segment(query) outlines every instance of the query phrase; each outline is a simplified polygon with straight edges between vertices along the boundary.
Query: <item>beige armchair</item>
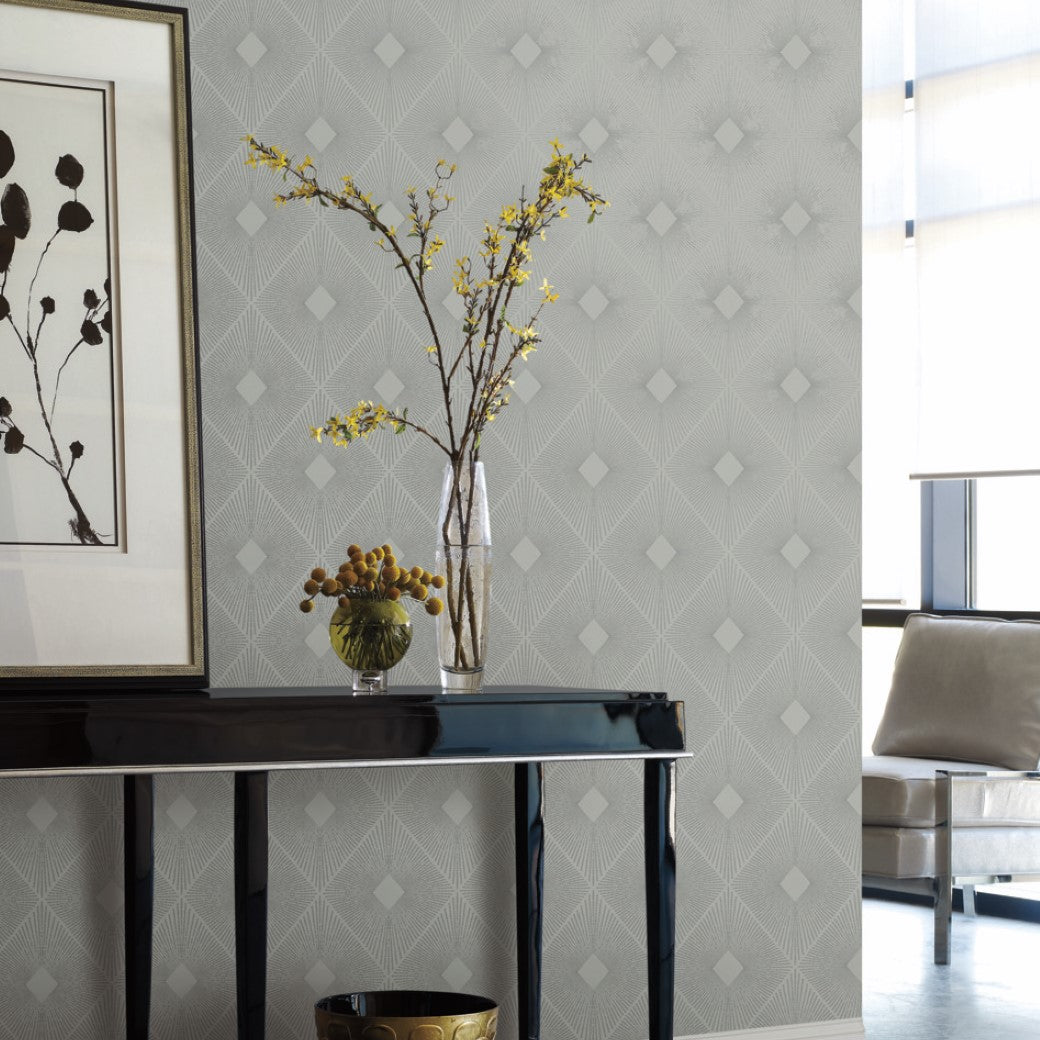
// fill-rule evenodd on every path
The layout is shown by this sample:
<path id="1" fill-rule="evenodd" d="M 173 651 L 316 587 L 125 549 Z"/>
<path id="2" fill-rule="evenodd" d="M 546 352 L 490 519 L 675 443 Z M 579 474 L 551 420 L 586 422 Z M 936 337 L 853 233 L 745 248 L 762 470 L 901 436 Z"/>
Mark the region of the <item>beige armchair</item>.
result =
<path id="1" fill-rule="evenodd" d="M 935 964 L 949 964 L 953 883 L 963 884 L 966 912 L 973 912 L 975 884 L 1040 878 L 1040 681 L 1040 622 L 913 614 L 907 620 L 895 664 L 891 691 L 872 748 L 874 755 L 863 760 L 863 882 L 867 887 L 924 893 L 933 897 L 935 910 Z"/>

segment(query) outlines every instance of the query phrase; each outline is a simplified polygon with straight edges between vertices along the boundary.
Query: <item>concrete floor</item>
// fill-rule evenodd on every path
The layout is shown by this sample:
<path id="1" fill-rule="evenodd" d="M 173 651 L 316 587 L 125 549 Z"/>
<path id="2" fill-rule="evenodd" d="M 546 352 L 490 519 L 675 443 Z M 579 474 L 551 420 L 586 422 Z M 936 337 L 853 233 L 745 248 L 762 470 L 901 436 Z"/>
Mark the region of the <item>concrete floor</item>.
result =
<path id="1" fill-rule="evenodd" d="M 863 902 L 863 1009 L 867 1040 L 1040 1040 L 1040 975 L 1037 964 L 1040 924 L 982 916 L 970 918 L 954 913 L 951 965 L 939 968 L 932 963 L 932 914 L 929 908 L 865 898 Z"/>

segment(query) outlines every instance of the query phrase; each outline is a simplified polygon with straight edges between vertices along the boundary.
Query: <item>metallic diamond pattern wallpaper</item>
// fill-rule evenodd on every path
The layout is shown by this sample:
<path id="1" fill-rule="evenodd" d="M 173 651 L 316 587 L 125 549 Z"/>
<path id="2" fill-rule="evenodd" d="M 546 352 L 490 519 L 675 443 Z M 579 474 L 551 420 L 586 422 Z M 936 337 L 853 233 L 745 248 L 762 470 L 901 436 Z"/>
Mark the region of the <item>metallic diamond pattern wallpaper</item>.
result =
<path id="1" fill-rule="evenodd" d="M 600 221 L 555 224 L 534 265 L 562 295 L 543 317 L 543 342 L 519 375 L 509 408 L 484 440 L 496 556 L 490 681 L 664 689 L 686 701 L 691 760 L 680 769 L 677 1036 L 859 1017 L 859 5 L 853 0 L 366 0 L 190 0 L 210 638 L 215 685 L 333 683 L 346 679 L 317 614 L 297 611 L 300 579 L 316 562 L 338 562 L 347 543 L 391 541 L 406 559 L 431 559 L 441 463 L 420 440 L 401 435 L 336 450 L 308 440 L 307 426 L 370 397 L 420 412 L 435 406 L 415 299 L 363 227 L 327 210 L 272 205 L 279 182 L 243 166 L 245 132 L 313 160 L 331 180 L 348 172 L 400 214 L 407 184 L 425 184 L 438 157 L 458 164 L 435 305 L 445 328 L 458 320 L 447 274 L 453 256 L 474 252 L 483 221 L 537 179 L 553 136 L 593 159 L 587 179 L 613 203 Z M 500 999 L 503 1040 L 515 1040 L 511 772 L 508 768 L 285 772 L 272 778 L 268 1036 L 273 1040 L 313 1036 L 312 1001 L 329 992 L 386 986 L 459 989 Z M 113 779 L 1 784 L 0 1038 L 106 1040 L 122 1032 L 120 784 Z M 546 1040 L 635 1040 L 646 1036 L 640 769 L 625 764 L 549 766 L 544 1028 Z M 167 1040 L 223 1039 L 235 1030 L 230 777 L 165 777 L 159 782 L 153 1036 Z M 420 614 L 412 650 L 392 675 L 399 683 L 433 680 L 432 625 Z"/>

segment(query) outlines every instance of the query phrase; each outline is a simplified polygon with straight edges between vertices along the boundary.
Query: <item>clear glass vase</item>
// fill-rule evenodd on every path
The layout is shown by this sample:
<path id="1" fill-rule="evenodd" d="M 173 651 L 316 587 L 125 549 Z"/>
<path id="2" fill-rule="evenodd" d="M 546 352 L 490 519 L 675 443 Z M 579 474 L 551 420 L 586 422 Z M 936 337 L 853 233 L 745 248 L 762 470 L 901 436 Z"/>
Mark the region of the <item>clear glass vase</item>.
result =
<path id="1" fill-rule="evenodd" d="M 386 672 L 401 660 L 411 643 L 412 629 L 408 613 L 398 601 L 355 599 L 346 607 L 338 606 L 331 618 L 329 629 L 332 647 L 336 653 L 353 671 L 353 693 L 358 694 L 387 693 Z"/>
<path id="2" fill-rule="evenodd" d="M 439 511 L 436 570 L 446 578 L 444 593 L 445 608 L 437 617 L 437 639 L 441 684 L 444 692 L 475 693 L 480 691 L 486 662 L 492 557 L 488 504 L 483 463 L 462 461 L 457 466 L 451 462 L 446 464 Z"/>

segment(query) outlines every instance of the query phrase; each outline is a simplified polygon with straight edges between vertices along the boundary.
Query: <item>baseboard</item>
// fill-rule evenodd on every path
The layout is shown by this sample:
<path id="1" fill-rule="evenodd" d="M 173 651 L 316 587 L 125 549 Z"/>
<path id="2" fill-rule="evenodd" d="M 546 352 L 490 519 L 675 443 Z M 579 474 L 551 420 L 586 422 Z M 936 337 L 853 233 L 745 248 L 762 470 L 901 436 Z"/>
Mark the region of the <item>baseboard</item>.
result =
<path id="1" fill-rule="evenodd" d="M 848 1019 L 721 1032 L 685 1037 L 678 1037 L 674 1040 L 864 1040 L 865 1036 L 864 1026 L 861 1019 Z"/>

